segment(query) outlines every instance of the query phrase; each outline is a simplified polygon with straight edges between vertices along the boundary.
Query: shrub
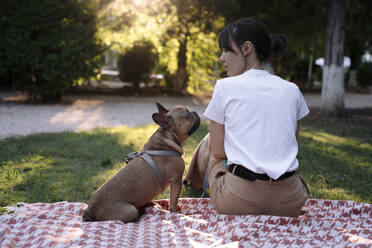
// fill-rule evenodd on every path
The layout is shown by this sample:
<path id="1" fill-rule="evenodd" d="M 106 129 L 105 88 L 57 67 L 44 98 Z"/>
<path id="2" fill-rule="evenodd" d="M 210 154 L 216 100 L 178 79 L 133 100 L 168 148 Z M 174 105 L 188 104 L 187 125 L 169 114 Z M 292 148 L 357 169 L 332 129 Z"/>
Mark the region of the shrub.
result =
<path id="1" fill-rule="evenodd" d="M 0 4 L 0 81 L 11 78 L 13 86 L 17 89 L 26 91 L 34 98 L 39 97 L 46 99 L 60 96 L 63 91 L 71 86 L 75 82 L 82 78 L 86 79 L 95 75 L 101 65 L 100 56 L 104 48 L 95 37 L 96 29 L 96 16 L 93 7 L 89 7 L 87 1 L 70 0 L 66 1 L 32 0 L 2 0 Z"/>
<path id="2" fill-rule="evenodd" d="M 155 66 L 157 62 L 157 55 L 154 51 L 154 47 L 151 42 L 146 41 L 144 42 L 139 42 L 135 43 L 133 47 L 124 54 L 120 55 L 118 61 L 119 77 L 121 81 L 126 82 L 131 82 L 135 88 L 139 88 L 139 83 L 142 81 L 147 82 L 151 73 Z"/>

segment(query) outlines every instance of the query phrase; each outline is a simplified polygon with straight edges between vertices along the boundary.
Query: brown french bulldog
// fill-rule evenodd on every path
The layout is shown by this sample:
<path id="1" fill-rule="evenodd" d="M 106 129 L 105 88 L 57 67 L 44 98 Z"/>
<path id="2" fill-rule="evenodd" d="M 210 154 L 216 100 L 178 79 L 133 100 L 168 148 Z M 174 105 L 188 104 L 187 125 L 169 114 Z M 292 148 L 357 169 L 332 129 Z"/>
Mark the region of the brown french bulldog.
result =
<path id="1" fill-rule="evenodd" d="M 141 211 L 147 206 L 150 205 L 153 199 L 160 194 L 170 185 L 170 211 L 176 212 L 178 200 L 182 187 L 182 178 L 185 167 L 185 163 L 181 156 L 183 152 L 182 146 L 186 140 L 200 125 L 200 118 L 196 112 L 192 112 L 185 107 L 177 107 L 171 110 L 167 110 L 161 104 L 157 103 L 159 113 L 152 114 L 153 121 L 160 126 L 154 134 L 152 135 L 144 146 L 142 151 L 169 151 L 178 154 L 178 156 L 157 156 L 149 155 L 157 168 L 154 169 L 143 157 L 135 157 L 123 168 L 115 175 L 94 192 L 89 201 L 88 206 L 83 216 L 83 220 L 91 221 L 119 220 L 125 223 L 137 220 Z"/>

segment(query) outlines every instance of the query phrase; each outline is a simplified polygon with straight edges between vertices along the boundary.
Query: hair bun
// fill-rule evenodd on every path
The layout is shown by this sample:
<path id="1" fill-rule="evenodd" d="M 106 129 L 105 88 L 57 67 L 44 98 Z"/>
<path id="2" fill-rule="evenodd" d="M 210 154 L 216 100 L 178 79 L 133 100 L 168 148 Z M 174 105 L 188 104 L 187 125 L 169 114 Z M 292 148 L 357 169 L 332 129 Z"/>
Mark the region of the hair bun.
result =
<path id="1" fill-rule="evenodd" d="M 275 34 L 277 35 L 273 35 L 272 34 L 271 39 L 272 55 L 276 57 L 279 56 L 283 55 L 286 52 L 287 48 L 287 42 L 285 36 L 281 34 Z"/>

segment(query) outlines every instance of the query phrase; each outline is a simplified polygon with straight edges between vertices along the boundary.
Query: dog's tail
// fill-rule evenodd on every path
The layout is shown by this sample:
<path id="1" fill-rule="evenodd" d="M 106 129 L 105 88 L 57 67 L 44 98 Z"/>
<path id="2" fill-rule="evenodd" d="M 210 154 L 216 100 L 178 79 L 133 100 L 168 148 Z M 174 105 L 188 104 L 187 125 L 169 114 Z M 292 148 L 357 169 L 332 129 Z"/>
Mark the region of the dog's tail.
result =
<path id="1" fill-rule="evenodd" d="M 88 221 L 95 221 L 95 218 L 90 215 L 86 209 L 82 217 L 83 221 L 87 222 Z"/>

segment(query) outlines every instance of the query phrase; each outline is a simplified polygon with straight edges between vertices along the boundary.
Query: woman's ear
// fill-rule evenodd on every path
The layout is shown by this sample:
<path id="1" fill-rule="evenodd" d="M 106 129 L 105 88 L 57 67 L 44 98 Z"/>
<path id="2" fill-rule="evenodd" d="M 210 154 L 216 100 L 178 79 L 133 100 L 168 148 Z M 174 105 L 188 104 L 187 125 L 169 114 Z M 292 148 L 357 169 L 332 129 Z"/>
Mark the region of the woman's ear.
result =
<path id="1" fill-rule="evenodd" d="M 253 42 L 247 41 L 243 44 L 242 52 L 243 50 L 243 56 L 245 57 L 252 53 L 253 48 L 254 48 L 252 43 Z"/>

